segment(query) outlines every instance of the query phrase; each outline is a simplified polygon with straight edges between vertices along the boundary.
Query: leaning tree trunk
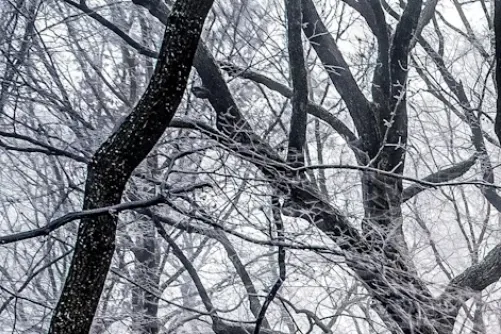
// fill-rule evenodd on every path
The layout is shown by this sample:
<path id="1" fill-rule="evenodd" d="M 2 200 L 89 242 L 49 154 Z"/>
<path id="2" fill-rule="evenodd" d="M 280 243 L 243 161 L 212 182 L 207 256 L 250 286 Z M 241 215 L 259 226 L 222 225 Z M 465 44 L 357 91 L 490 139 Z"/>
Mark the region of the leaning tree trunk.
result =
<path id="1" fill-rule="evenodd" d="M 134 109 L 118 129 L 96 152 L 88 167 L 83 210 L 119 204 L 127 181 L 133 171 L 152 149 L 169 124 L 176 111 L 184 92 L 205 19 L 214 0 L 178 0 L 173 7 L 168 20 L 159 59 L 153 76 L 144 94 Z M 53 315 L 50 326 L 49 333 L 85 334 L 89 333 L 115 249 L 115 239 L 117 216 L 111 213 L 99 217 L 82 219 L 77 238 L 74 255 L 62 293 Z"/>

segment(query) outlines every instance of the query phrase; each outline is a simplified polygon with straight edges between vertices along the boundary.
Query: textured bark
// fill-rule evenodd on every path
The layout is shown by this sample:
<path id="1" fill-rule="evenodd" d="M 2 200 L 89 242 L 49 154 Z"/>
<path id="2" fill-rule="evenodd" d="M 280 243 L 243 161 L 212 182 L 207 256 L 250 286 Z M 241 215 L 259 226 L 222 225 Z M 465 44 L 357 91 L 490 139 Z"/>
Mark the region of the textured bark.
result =
<path id="1" fill-rule="evenodd" d="M 500 141 L 501 139 L 501 94 L 500 96 L 501 88 L 501 0 L 494 0 L 494 19 L 495 41 L 495 56 L 496 66 L 495 71 L 496 85 L 498 94 L 497 101 L 497 110 L 495 124 L 495 131 L 497 136 Z"/>
<path id="2" fill-rule="evenodd" d="M 134 273 L 134 281 L 142 287 L 147 287 L 143 289 L 136 286 L 132 286 L 132 307 L 134 314 L 133 329 L 133 333 L 142 334 L 157 334 L 160 329 L 160 323 L 158 320 L 158 297 L 147 291 L 159 291 L 159 286 L 160 276 L 158 272 L 158 268 L 160 264 L 159 249 L 153 224 L 149 221 L 139 221 L 138 225 L 140 232 L 137 237 L 136 244 L 132 250 L 134 254 L 137 268 Z"/>
<path id="3" fill-rule="evenodd" d="M 88 166 L 84 203 L 84 210 L 113 205 L 120 202 L 125 185 L 132 172 L 147 155 L 161 136 L 175 113 L 182 98 L 205 19 L 214 1 L 185 0 L 176 2 L 169 17 L 159 58 L 154 74 L 146 91 L 134 109 L 117 130 L 97 151 Z M 52 318 L 49 333 L 85 334 L 89 332 L 92 322 L 113 256 L 115 247 L 115 239 L 117 216 L 111 213 L 95 218 L 85 218 L 81 220 L 73 258 L 61 296 Z"/>
<path id="4" fill-rule="evenodd" d="M 286 0 L 285 3 L 287 23 L 288 50 L 289 56 L 289 68 L 292 81 L 293 90 L 292 103 L 292 113 L 290 125 L 289 139 L 287 160 L 299 166 L 304 166 L 304 158 L 303 151 L 306 140 L 307 110 L 308 98 L 307 75 L 303 51 L 303 45 L 301 36 L 302 32 L 301 5 L 301 0 Z"/>
<path id="5" fill-rule="evenodd" d="M 477 160 L 477 155 L 475 154 L 467 160 L 463 161 L 452 166 L 451 167 L 440 170 L 425 177 L 421 180 L 436 183 L 447 182 L 455 179 L 465 174 L 474 165 Z M 402 203 L 407 201 L 426 189 L 426 188 L 419 184 L 415 184 L 404 189 L 402 193 Z"/>
<path id="6" fill-rule="evenodd" d="M 257 136 L 238 108 L 219 70 L 219 66 L 203 43 L 199 43 L 194 63 L 203 82 L 203 88 L 194 95 L 210 101 L 217 115 L 217 130 L 201 125 L 192 127 L 255 165 L 283 197 L 290 195 L 283 207 L 283 214 L 304 218 L 333 240 L 338 247 L 333 251 L 346 256 L 346 262 L 378 303 L 375 308 L 390 331 L 409 333 L 450 333 L 455 323 L 458 312 L 467 300 L 501 277 L 501 245 L 497 246 L 483 259 L 453 279 L 439 298 L 432 298 L 423 282 L 412 268 L 412 261 L 406 257 L 401 229 L 402 219 L 401 204 L 425 189 L 418 183 L 403 190 L 401 181 L 385 172 L 403 173 L 407 125 L 405 99 L 408 55 L 418 41 L 437 66 L 451 92 L 456 96 L 465 120 L 472 129 L 472 142 L 479 154 L 463 162 L 431 174 L 423 179 L 430 182 L 448 181 L 464 174 L 479 160 L 484 171 L 484 181 L 494 184 L 494 179 L 484 141 L 486 137 L 470 100 L 461 82 L 454 79 L 444 64 L 442 51 L 435 52 L 419 35 L 425 25 L 432 20 L 437 0 L 426 1 L 424 12 L 419 15 L 421 1 L 409 0 L 402 16 L 394 12 L 399 23 L 393 37 L 386 23 L 385 14 L 379 0 L 344 1 L 362 14 L 378 42 L 378 63 L 374 69 L 372 102 L 366 97 L 351 74 L 348 64 L 315 9 L 313 1 L 302 0 L 305 26 L 301 27 L 310 40 L 324 66 L 351 113 L 357 131 L 356 135 L 327 110 L 308 101 L 301 86 L 307 83 L 301 72 L 305 67 L 300 58 L 301 40 L 296 24 L 294 36 L 289 35 L 289 52 L 291 56 L 292 88 L 248 70 L 235 74 L 235 67 L 224 65 L 224 69 L 232 75 L 251 79 L 293 100 L 293 116 L 290 134 L 290 145 L 298 152 L 302 150 L 306 112 L 322 118 L 353 144 L 360 164 L 368 165 L 373 169 L 363 174 L 365 218 L 362 231 L 319 192 L 314 183 L 292 177 L 298 170 L 293 168 L 292 159 L 284 160 L 263 140 Z M 139 112 L 148 113 L 146 122 L 137 115 L 131 117 L 96 155 L 89 167 L 86 200 L 87 213 L 97 207 L 117 208 L 112 203 L 118 203 L 129 172 L 154 143 L 150 141 L 138 149 L 135 145 L 144 139 L 129 137 L 142 131 L 145 137 L 161 135 L 165 120 L 155 109 L 172 113 L 175 107 L 163 105 L 163 94 Z M 58 310 L 60 318 L 53 322 L 70 326 L 70 321 L 80 321 L 78 313 L 89 312 L 99 296 L 113 252 L 115 218 L 105 209 L 98 218 L 86 215 L 80 230 L 76 254 Z M 253 314 L 259 318 L 260 304 L 253 282 L 225 234 L 218 230 L 213 235 L 223 244 L 246 288 Z M 143 47 L 118 28 L 82 3 L 64 0 L 110 29 L 142 54 L 163 59 L 164 55 Z M 132 0 L 147 8 L 165 24 L 170 24 L 166 2 L 154 0 Z M 496 72 L 501 72 L 501 1 L 496 0 Z M 251 326 L 216 321 L 213 326 L 216 333 L 243 333 L 253 330 Z M 65 156 L 84 163 L 88 160 L 32 141 L 41 153 Z M 501 212 L 501 202 L 494 188 L 485 188 L 484 195 Z M 498 97 L 496 133 L 501 138 L 501 101 Z M 147 254 L 139 251 L 136 255 L 139 262 L 154 267 Z M 48 234 L 48 229 L 16 235 L 16 240 L 32 237 L 33 233 Z M 185 267 L 196 278 L 196 271 L 184 257 Z M 136 281 L 149 290 L 147 280 L 137 277 Z M 133 149 L 140 153 L 139 158 L 127 156 Z M 199 295 L 207 301 L 210 296 L 201 289 Z M 0 243 L 16 241 L 12 238 L 0 238 Z M 60 328 L 59 332 L 79 332 Z M 157 309 L 151 308 L 149 314 L 154 316 Z M 94 255 L 85 254 L 91 246 Z M 267 325 L 261 332 L 272 332 Z M 288 4 L 297 4 L 300 0 L 290 0 Z M 18 140 L 30 141 L 16 134 Z M 194 278 L 195 282 L 201 287 L 200 279 Z M 210 313 L 214 307 L 206 303 Z"/>
<path id="7" fill-rule="evenodd" d="M 377 119 L 371 111 L 371 105 L 359 87 L 351 72 L 347 63 L 338 48 L 334 39 L 321 19 L 312 0 L 302 0 L 303 32 L 309 40 L 311 45 L 315 50 L 324 67 L 328 73 L 330 78 L 347 107 L 360 136 L 370 133 L 369 137 L 362 140 L 369 142 L 375 138 L 381 137 L 374 132 L 373 124 L 377 124 Z"/>
<path id="8" fill-rule="evenodd" d="M 389 56 L 390 48 L 390 41 L 389 30 L 387 26 L 384 12 L 379 0 L 369 0 L 368 2 L 372 10 L 375 21 L 372 30 L 376 37 L 378 42 L 378 53 L 377 64 L 374 72 L 374 76 L 372 82 L 372 96 L 375 103 L 380 104 L 385 104 L 385 102 L 390 100 L 391 89 L 390 82 L 391 77 L 389 68 L 390 62 Z"/>

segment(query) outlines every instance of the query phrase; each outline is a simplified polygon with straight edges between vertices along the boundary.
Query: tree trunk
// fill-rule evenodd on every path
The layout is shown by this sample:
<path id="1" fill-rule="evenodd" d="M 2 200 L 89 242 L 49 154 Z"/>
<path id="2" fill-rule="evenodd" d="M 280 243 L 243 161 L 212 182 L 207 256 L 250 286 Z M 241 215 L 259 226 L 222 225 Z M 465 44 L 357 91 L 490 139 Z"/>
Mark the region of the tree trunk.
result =
<path id="1" fill-rule="evenodd" d="M 119 128 L 97 151 L 88 166 L 83 210 L 113 205 L 120 202 L 126 183 L 133 171 L 151 150 L 166 129 L 175 113 L 183 95 L 205 19 L 214 0 L 180 0 L 175 3 L 169 17 L 159 58 L 154 74 L 144 94 L 136 106 Z M 114 253 L 117 216 L 112 213 L 100 217 L 81 219 L 74 255 L 60 299 L 54 311 L 49 333 L 85 334 L 89 333 L 99 300 Z"/>

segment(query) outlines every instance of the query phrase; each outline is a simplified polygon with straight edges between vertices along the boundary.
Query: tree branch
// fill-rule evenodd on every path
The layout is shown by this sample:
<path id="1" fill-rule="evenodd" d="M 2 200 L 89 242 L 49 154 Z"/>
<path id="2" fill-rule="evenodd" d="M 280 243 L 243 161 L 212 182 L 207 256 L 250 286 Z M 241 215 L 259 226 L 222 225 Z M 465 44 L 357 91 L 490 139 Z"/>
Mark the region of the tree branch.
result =
<path id="1" fill-rule="evenodd" d="M 466 173 L 475 163 L 478 157 L 478 154 L 475 154 L 467 160 L 459 163 L 448 168 L 440 170 L 434 173 L 429 175 L 422 179 L 424 181 L 434 183 L 439 183 L 448 182 L 460 177 Z M 426 189 L 427 187 L 416 183 L 404 189 L 402 193 L 402 203 L 407 201 Z"/>
<path id="2" fill-rule="evenodd" d="M 241 136 L 243 141 L 247 142 L 251 142 L 254 135 L 253 130 L 240 112 L 226 83 L 222 76 L 218 66 L 204 43 L 200 41 L 194 60 L 194 65 L 202 81 L 204 87 L 209 93 L 206 97 L 216 112 L 216 125 L 219 130 L 231 136 Z M 163 24 L 167 24 L 167 17 L 169 10 L 164 2 L 148 0 L 132 0 L 135 4 L 144 7 Z"/>
<path id="3" fill-rule="evenodd" d="M 476 291 L 481 291 L 497 281 L 501 278 L 501 244 L 498 244 L 489 252 L 481 262 L 468 268 L 453 279 L 445 290 L 444 295 L 450 294 L 450 291 L 459 288 L 467 288 Z"/>
<path id="4" fill-rule="evenodd" d="M 0 245 L 4 245 L 29 239 L 42 236 L 46 236 L 70 222 L 80 219 L 97 217 L 106 214 L 116 214 L 122 211 L 148 207 L 160 204 L 165 203 L 165 199 L 163 195 L 160 195 L 150 199 L 130 202 L 104 207 L 85 210 L 78 212 L 72 212 L 52 221 L 43 227 L 29 231 L 16 233 L 11 235 L 0 237 Z"/>
<path id="5" fill-rule="evenodd" d="M 292 104 L 292 114 L 290 124 L 289 138 L 287 158 L 288 162 L 303 166 L 305 161 L 303 151 L 306 140 L 307 114 L 308 93 L 307 78 L 303 50 L 303 45 L 301 36 L 302 32 L 302 23 L 301 0 L 285 0 L 286 17 L 287 27 L 287 36 L 289 60 L 289 69 L 292 79 L 293 95 L 291 100 Z M 257 330 L 254 334 L 258 334 L 259 329 L 256 325 Z"/>
<path id="6" fill-rule="evenodd" d="M 334 39 L 325 26 L 320 17 L 312 0 L 302 0 L 303 30 L 310 43 L 315 50 L 325 68 L 328 73 L 331 80 L 347 106 L 357 129 L 360 134 L 369 134 L 373 133 L 373 125 L 377 124 L 377 120 L 371 111 L 370 104 L 356 82 L 344 58 L 338 48 Z"/>
<path id="7" fill-rule="evenodd" d="M 75 8 L 80 10 L 98 22 L 105 27 L 113 32 L 118 36 L 125 42 L 130 46 L 135 49 L 141 54 L 149 57 L 156 58 L 160 55 L 157 52 L 149 49 L 143 46 L 137 42 L 132 38 L 125 32 L 119 28 L 114 24 L 99 14 L 94 10 L 88 7 L 85 2 L 81 1 L 78 3 L 71 0 L 62 0 L 65 2 Z"/>
<path id="8" fill-rule="evenodd" d="M 390 99 L 391 90 L 390 83 L 391 79 L 390 70 L 390 61 L 389 54 L 390 50 L 389 31 L 387 25 L 386 20 L 380 0 L 368 0 L 370 6 L 374 15 L 375 23 L 373 31 L 378 41 L 378 53 L 377 62 L 372 83 L 372 95 L 375 102 L 382 105 L 383 104 Z"/>
<path id="9" fill-rule="evenodd" d="M 206 310 L 211 317 L 214 322 L 220 321 L 216 310 L 212 303 L 211 299 L 200 278 L 197 271 L 193 265 L 187 257 L 186 257 L 181 249 L 173 239 L 169 236 L 167 232 L 159 221 L 153 218 L 153 222 L 157 230 L 162 238 L 168 243 L 171 248 L 173 253 L 179 260 L 186 269 L 188 273 L 193 281 L 204 306 Z"/>
<path id="10" fill-rule="evenodd" d="M 153 221 L 159 233 L 162 237 L 170 246 L 174 254 L 181 262 L 192 279 L 206 309 L 213 322 L 213 329 L 216 334 L 231 334 L 242 333 L 248 334 L 250 331 L 250 327 L 242 325 L 238 326 L 225 323 L 218 315 L 216 310 L 200 278 L 196 269 L 172 238 L 167 233 L 160 222 L 153 218 Z M 267 328 L 263 331 L 265 334 L 274 333 L 278 333 L 280 332 L 272 331 Z"/>
<path id="11" fill-rule="evenodd" d="M 261 84 L 265 86 L 269 89 L 278 93 L 287 98 L 292 98 L 293 92 L 291 88 L 257 72 L 247 69 L 241 68 L 228 62 L 220 62 L 220 68 L 233 77 L 239 77 L 248 79 L 258 84 Z M 356 141 L 357 139 L 356 135 L 340 120 L 323 107 L 308 100 L 307 111 L 310 115 L 314 116 L 327 123 L 349 143 Z"/>
<path id="12" fill-rule="evenodd" d="M 489 252 L 481 262 L 470 267 L 450 281 L 449 285 L 438 299 L 440 305 L 442 305 L 441 312 L 435 316 L 437 319 L 441 319 L 443 324 L 443 333 L 451 333 L 456 319 L 462 304 L 473 297 L 474 293 L 483 290 L 492 284 L 500 280 L 501 276 L 501 244 L 498 244 Z"/>
<path id="13" fill-rule="evenodd" d="M 260 334 L 261 325 L 265 317 L 268 308 L 271 303 L 275 298 L 279 290 L 284 282 L 286 278 L 285 250 L 281 245 L 278 248 L 278 254 L 279 276 L 275 283 L 272 287 L 267 296 L 264 302 L 257 318 L 256 324 L 253 334 Z M 280 210 L 280 205 L 279 198 L 275 196 L 272 196 L 272 203 L 273 219 L 275 223 L 277 232 L 277 239 L 283 242 L 284 238 L 283 228 L 284 228 Z"/>
<path id="14" fill-rule="evenodd" d="M 409 0 L 399 21 L 396 28 L 392 42 L 390 53 L 390 65 L 392 89 L 392 97 L 400 97 L 403 89 L 405 85 L 408 72 L 408 61 L 411 43 L 413 37 L 417 27 L 421 11 L 422 0 Z"/>
<path id="15" fill-rule="evenodd" d="M 431 58 L 437 67 L 443 78 L 447 86 L 456 97 L 465 114 L 464 118 L 460 117 L 468 124 L 472 132 L 472 143 L 480 156 L 483 173 L 483 178 L 487 186 L 482 189 L 483 194 L 490 204 L 494 206 L 497 210 L 501 212 L 501 196 L 499 196 L 493 187 L 487 184 L 494 184 L 494 174 L 492 170 L 492 164 L 486 150 L 484 139 L 484 133 L 479 120 L 471 106 L 462 82 L 457 82 L 446 66 L 442 55 L 434 50 L 422 36 L 415 35 L 419 43 Z M 400 16 L 385 2 L 383 2 L 388 13 L 398 20 Z M 496 127 L 500 118 L 496 116 L 496 121 L 495 130 L 497 135 Z M 501 105 L 498 94 L 497 106 Z M 498 30 L 501 34 L 501 25 Z M 423 73 L 419 69 L 418 73 Z M 501 37 L 499 43 L 501 46 Z M 497 47 L 496 52 L 500 49 Z M 499 69 L 496 66 L 496 71 Z M 501 17 L 501 13 L 498 15 Z M 496 34 L 498 37 L 500 34 Z"/>
<path id="16" fill-rule="evenodd" d="M 498 138 L 501 143 L 501 4 L 499 0 L 495 0 L 494 3 L 494 10 L 495 8 L 494 17 L 495 46 L 495 57 L 496 65 L 495 72 L 496 76 L 497 100 L 497 105 L 495 124 L 495 131 Z"/>
<path id="17" fill-rule="evenodd" d="M 419 18 L 417 26 L 409 48 L 412 50 L 415 46 L 424 29 L 429 23 L 433 18 L 435 14 L 435 10 L 438 0 L 427 0 Z"/>
<path id="18" fill-rule="evenodd" d="M 25 135 L 20 134 L 11 132 L 0 131 L 0 136 L 25 141 L 33 145 L 41 147 L 42 148 L 30 147 L 18 147 L 7 144 L 0 140 L 0 146 L 7 150 L 32 153 L 42 153 L 48 155 L 63 156 L 75 160 L 75 161 L 87 164 L 88 163 L 88 159 L 79 155 L 55 147 L 44 143 Z"/>

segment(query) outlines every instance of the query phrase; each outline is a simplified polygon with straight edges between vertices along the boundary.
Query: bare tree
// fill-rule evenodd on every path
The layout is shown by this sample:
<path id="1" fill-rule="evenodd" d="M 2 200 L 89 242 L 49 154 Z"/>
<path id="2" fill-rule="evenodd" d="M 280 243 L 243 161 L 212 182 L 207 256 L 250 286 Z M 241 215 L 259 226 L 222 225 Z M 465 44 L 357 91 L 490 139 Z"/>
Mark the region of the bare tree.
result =
<path id="1" fill-rule="evenodd" d="M 205 18 L 212 5 L 212 1 L 198 2 L 180 1 L 175 4 L 171 12 L 157 66 L 144 95 L 132 111 L 107 141 L 94 154 L 88 165 L 83 208 L 87 210 L 112 206 L 120 202 L 127 180 L 136 167 L 146 156 L 158 140 L 171 120 L 181 100 Z M 85 333 L 89 332 L 115 249 L 116 216 L 109 209 L 106 214 L 93 218 L 87 215 L 81 221 L 73 257 L 62 293 L 53 315 L 49 333 Z"/>
<path id="2" fill-rule="evenodd" d="M 49 332 L 90 332 L 109 332 L 160 333 L 164 332 L 273 333 L 356 331 L 360 333 L 484 333 L 500 330 L 486 320 L 499 313 L 497 284 L 501 274 L 498 216 L 501 204 L 495 177 L 500 144 L 499 100 L 500 14 L 493 2 L 373 1 L 218 1 L 209 15 L 212 2 L 134 0 L 130 3 L 67 0 L 54 2 L 18 1 L 2 6 L 7 34 L 0 39 L 3 70 L 0 95 L 1 122 L 0 143 L 6 188 L 1 194 L 4 211 L 0 241 L 7 260 L 2 266 L 1 321 L 14 328 L 44 330 L 52 314 Z M 15 214 L 22 206 L 30 208 L 24 216 Z M 188 78 L 192 61 L 198 75 Z M 163 40 L 161 51 L 155 51 L 156 40 Z M 41 321 L 30 321 L 29 314 L 38 314 Z M 78 232 L 71 222 L 81 220 Z"/>

